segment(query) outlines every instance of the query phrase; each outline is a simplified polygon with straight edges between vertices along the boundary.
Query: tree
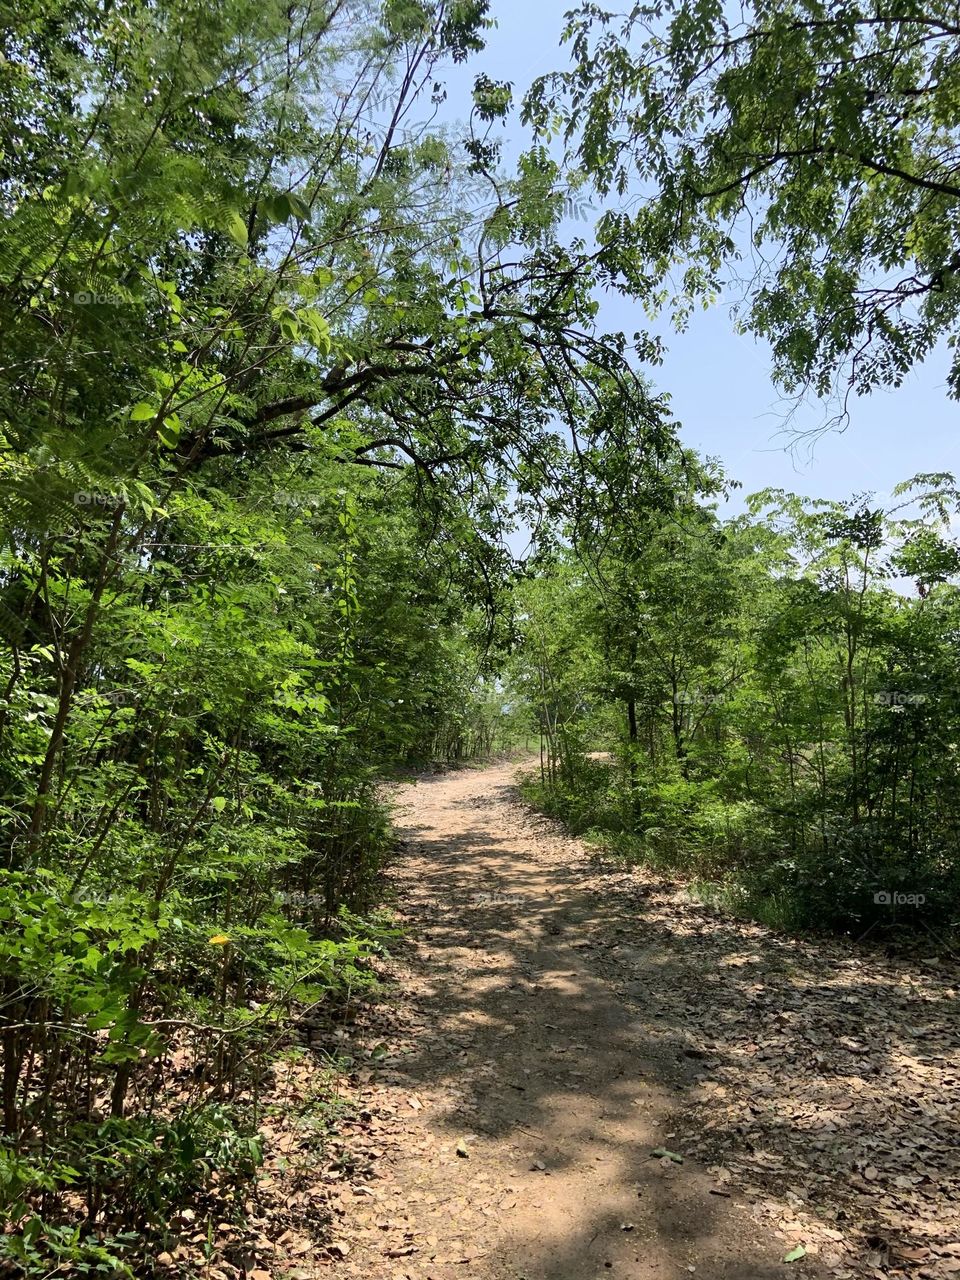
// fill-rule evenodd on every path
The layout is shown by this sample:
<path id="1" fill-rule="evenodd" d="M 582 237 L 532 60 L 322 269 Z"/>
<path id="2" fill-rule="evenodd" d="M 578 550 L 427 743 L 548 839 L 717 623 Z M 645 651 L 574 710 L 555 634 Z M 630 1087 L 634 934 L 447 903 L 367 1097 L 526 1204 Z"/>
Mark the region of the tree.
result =
<path id="1" fill-rule="evenodd" d="M 695 870 L 772 923 L 864 928 L 890 890 L 926 895 L 931 919 L 952 920 L 960 892 L 953 848 L 960 812 L 960 778 L 956 762 L 957 706 L 954 684 L 958 549 L 951 532 L 960 494 L 949 474 L 920 475 L 898 487 L 886 511 L 862 494 L 844 502 L 804 499 L 777 491 L 749 498 L 749 514 L 722 523 L 703 501 L 720 477 L 690 465 L 687 488 L 676 483 L 674 508 L 641 507 L 608 517 L 594 538 L 581 538 L 523 597 L 528 616 L 516 662 L 533 694 L 540 668 L 563 693 L 562 766 L 527 786 L 530 797 L 580 830 L 607 831 L 610 846 L 630 857 Z M 616 763 L 593 767 L 590 748 L 614 748 Z M 910 578 L 916 593 L 892 584 Z"/>
<path id="2" fill-rule="evenodd" d="M 696 300 L 710 301 L 742 271 L 740 322 L 772 343 L 775 374 L 787 390 L 827 395 L 894 385 L 943 338 L 954 346 L 960 318 L 960 21 L 951 2 L 849 3 L 845 0 L 757 0 L 736 9 L 689 0 L 636 5 L 622 19 L 590 3 L 571 14 L 564 36 L 572 48 L 574 69 L 540 78 L 526 99 L 525 112 L 542 136 L 563 133 L 573 162 L 603 195 L 617 196 L 621 207 L 605 211 L 596 227 L 603 267 L 623 288 L 663 303 L 677 271 L 674 306 L 681 323 Z M 949 379 L 951 394 L 960 397 L 960 359 L 955 356 Z"/>
<path id="3" fill-rule="evenodd" d="M 0 35 L 0 324 L 6 333 L 0 371 L 0 817 L 3 823 L 0 966 L 3 1132 L 0 1213 L 22 1230 L 17 1263 L 39 1275 L 72 1261 L 134 1274 L 100 1246 L 105 1229 L 137 1228 L 116 1247 L 151 1254 L 170 1214 L 212 1184 L 221 1148 L 244 1153 L 239 1184 L 252 1172 L 251 1109 L 218 1110 L 228 1095 L 254 1097 L 289 1011 L 363 986 L 378 927 L 353 916 L 368 909 L 390 835 L 376 780 L 439 741 L 454 745 L 466 698 L 488 743 L 494 712 L 484 706 L 486 654 L 509 636 L 512 561 L 503 538 L 514 510 L 566 503 L 580 476 L 562 431 L 600 382 L 616 388 L 638 442 L 648 430 L 669 449 L 670 423 L 637 372 L 625 337 L 598 331 L 589 253 L 559 236 L 566 190 L 557 166 L 541 147 L 503 176 L 487 128 L 510 98 L 506 88 L 483 80 L 466 130 L 435 125 L 443 65 L 481 47 L 485 1 L 118 0 L 107 5 L 41 0 L 19 6 Z M 182 1116 L 154 1113 L 157 1080 L 169 1079 L 174 1040 L 192 1059 Z M 85 1226 L 74 1223 L 78 1169 L 84 1169 Z"/>

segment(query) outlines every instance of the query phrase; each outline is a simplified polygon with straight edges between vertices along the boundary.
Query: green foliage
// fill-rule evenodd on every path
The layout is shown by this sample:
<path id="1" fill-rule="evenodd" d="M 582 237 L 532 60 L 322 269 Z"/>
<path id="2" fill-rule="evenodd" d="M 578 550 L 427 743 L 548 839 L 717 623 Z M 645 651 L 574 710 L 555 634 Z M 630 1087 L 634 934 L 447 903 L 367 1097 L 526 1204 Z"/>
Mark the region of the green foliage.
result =
<path id="1" fill-rule="evenodd" d="M 580 479 L 556 424 L 574 423 L 591 388 L 603 384 L 670 438 L 665 412 L 633 370 L 624 335 L 597 332 L 592 254 L 559 238 L 566 191 L 556 165 L 537 149 L 509 176 L 471 133 L 432 124 L 444 66 L 482 48 L 487 4 L 262 1 L 84 4 L 43 0 L 20 7 L 0 33 L 0 327 L 0 815 L 5 833 L 0 881 L 4 1174 L 21 1263 L 44 1274 L 57 1263 L 122 1275 L 125 1228 L 148 1233 L 202 1181 L 223 1142 L 239 1178 L 256 1163 L 241 1113 L 235 1139 L 199 1104 L 252 1106 L 294 1010 L 371 987 L 371 961 L 388 934 L 367 920 L 392 838 L 378 779 L 410 761 L 488 753 L 509 739 L 507 698 L 492 659 L 510 641 L 511 519 L 564 501 Z M 480 81 L 476 118 L 488 122 L 509 108 L 508 87 Z M 85 1228 L 74 1228 L 80 1181 L 88 1204 Z"/>
<path id="2" fill-rule="evenodd" d="M 954 676 L 957 615 L 956 546 L 949 529 L 960 495 L 949 475 L 923 475 L 898 488 L 896 505 L 886 512 L 860 496 L 847 503 L 811 502 L 778 492 L 749 499 L 751 514 L 722 524 L 698 499 L 703 476 L 666 512 L 624 510 L 622 524 L 607 523 L 600 539 L 583 541 L 526 594 L 525 644 L 515 659 L 533 701 L 540 689 L 548 760 L 539 777 L 524 784 L 533 802 L 628 859 L 685 873 L 733 906 L 784 927 L 815 926 L 863 931 L 876 923 L 952 928 L 960 912 L 960 868 L 953 850 L 960 809 L 956 748 L 960 719 Z M 609 747 L 609 759 L 584 758 L 585 750 Z"/>
<path id="3" fill-rule="evenodd" d="M 55 1155 L 47 1153 L 42 1162 L 31 1163 L 0 1147 L 0 1212 L 11 1227 L 0 1256 L 20 1264 L 28 1273 L 43 1274 L 51 1267 L 68 1265 L 81 1274 L 134 1276 L 130 1262 L 146 1240 L 161 1238 L 171 1214 L 198 1205 L 215 1184 L 221 1211 L 232 1197 L 237 1211 L 248 1184 L 262 1161 L 261 1141 L 226 1105 L 202 1104 L 171 1122 L 153 1118 L 92 1120 L 71 1125 L 58 1142 Z M 81 1226 L 58 1225 L 66 1201 L 80 1195 L 89 1220 Z M 90 1229 L 93 1221 L 101 1223 L 98 1232 Z"/>
<path id="4" fill-rule="evenodd" d="M 771 340 L 777 375 L 787 388 L 825 394 L 895 385 L 944 337 L 955 346 L 960 308 L 956 159 L 960 136 L 960 60 L 956 9 L 947 0 L 881 7 L 844 0 L 756 0 L 736 8 L 693 0 L 635 5 L 625 16 L 586 3 L 567 17 L 573 68 L 540 78 L 526 99 L 525 114 L 543 137 L 563 135 L 573 164 L 606 197 L 639 190 L 652 198 L 608 207 L 596 227 L 604 266 L 620 287 L 672 308 L 682 327 L 694 304 L 711 302 L 742 270 L 743 325 Z M 955 358 L 950 377 L 951 394 L 960 395 L 960 364 Z"/>
<path id="5" fill-rule="evenodd" d="M 943 14 L 875 22 L 858 10 L 758 7 L 736 35 L 718 7 L 677 3 L 637 55 L 592 8 L 569 19 L 577 72 L 537 86 L 526 106 L 542 135 L 506 174 L 487 129 L 511 109 L 511 87 L 481 74 L 466 130 L 434 126 L 444 67 L 482 48 L 488 4 L 398 0 L 310 3 L 39 0 L 16 9 L 0 36 L 0 322 L 5 338 L 0 390 L 0 1018 L 4 1259 L 25 1274 L 137 1275 L 177 1207 L 208 1201 L 237 1214 L 261 1156 L 255 1122 L 273 1056 L 288 1050 L 291 1015 L 376 988 L 374 961 L 395 932 L 373 909 L 392 836 L 380 779 L 413 763 L 483 757 L 537 734 L 543 751 L 527 792 L 551 812 L 631 857 L 682 870 L 773 920 L 860 928 L 883 916 L 875 892 L 928 894 L 931 921 L 953 920 L 958 904 L 957 547 L 949 529 L 959 495 L 949 475 L 917 476 L 889 509 L 760 494 L 744 519 L 721 523 L 709 503 L 727 484 L 717 469 L 678 448 L 668 409 L 636 368 L 660 355 L 657 341 L 597 330 L 597 287 L 617 286 L 656 307 L 658 280 L 684 260 L 679 310 L 714 291 L 737 249 L 736 217 L 759 202 L 758 239 L 784 251 L 753 297 L 749 323 L 773 339 L 782 378 L 822 389 L 846 360 L 857 388 L 894 381 L 956 322 L 951 167 L 955 56 Z M 562 236 L 588 185 L 621 191 L 637 171 L 656 194 L 638 213 L 605 212 L 595 245 Z M 521 519 L 536 534 L 536 558 L 518 567 L 506 540 Z M 560 128 L 581 168 L 567 173 L 546 142 Z"/>

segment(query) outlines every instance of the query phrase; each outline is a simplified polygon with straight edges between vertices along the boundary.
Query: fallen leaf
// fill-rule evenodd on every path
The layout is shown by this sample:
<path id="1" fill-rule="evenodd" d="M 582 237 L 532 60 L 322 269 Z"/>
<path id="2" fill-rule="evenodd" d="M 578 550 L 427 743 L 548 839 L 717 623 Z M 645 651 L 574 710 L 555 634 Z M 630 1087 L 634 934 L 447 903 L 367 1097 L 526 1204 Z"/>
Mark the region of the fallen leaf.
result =
<path id="1" fill-rule="evenodd" d="M 669 1160 L 678 1164 L 683 1164 L 683 1157 L 662 1147 L 658 1147 L 651 1152 L 651 1156 Z"/>

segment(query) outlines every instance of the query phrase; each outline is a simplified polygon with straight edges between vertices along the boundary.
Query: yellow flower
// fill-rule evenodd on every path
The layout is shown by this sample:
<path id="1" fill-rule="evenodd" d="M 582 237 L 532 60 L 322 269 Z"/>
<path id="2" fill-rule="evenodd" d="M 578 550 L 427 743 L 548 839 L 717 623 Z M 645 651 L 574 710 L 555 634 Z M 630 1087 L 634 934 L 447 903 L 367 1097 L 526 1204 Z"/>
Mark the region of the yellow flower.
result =
<path id="1" fill-rule="evenodd" d="M 230 938 L 226 935 L 218 932 L 209 939 L 209 943 L 214 945 L 223 946 L 230 942 Z"/>

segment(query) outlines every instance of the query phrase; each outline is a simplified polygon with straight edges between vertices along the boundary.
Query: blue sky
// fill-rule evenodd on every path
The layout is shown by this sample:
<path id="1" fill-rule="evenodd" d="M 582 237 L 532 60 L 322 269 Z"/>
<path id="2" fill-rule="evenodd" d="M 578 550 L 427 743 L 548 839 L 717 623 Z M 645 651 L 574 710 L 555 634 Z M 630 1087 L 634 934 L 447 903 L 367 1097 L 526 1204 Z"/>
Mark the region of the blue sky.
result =
<path id="1" fill-rule="evenodd" d="M 686 444 L 721 460 L 731 478 L 743 483 L 742 495 L 773 485 L 815 497 L 844 498 L 855 492 L 872 491 L 882 500 L 896 483 L 921 471 L 960 471 L 956 424 L 960 408 L 946 393 L 947 351 L 939 350 L 896 391 L 878 393 L 853 401 L 847 430 L 792 444 L 785 432 L 788 405 L 771 379 L 767 346 L 735 332 L 727 307 L 721 304 L 697 315 L 682 335 L 665 330 L 669 350 L 664 364 L 649 372 L 658 388 L 668 392 Z M 487 49 L 447 77 L 450 97 L 444 114 L 465 119 L 470 109 L 469 91 L 476 74 L 483 71 L 495 79 L 512 81 L 516 101 L 536 75 L 566 65 L 567 51 L 558 47 L 564 12 L 572 7 L 572 0 L 490 0 L 497 27 L 488 33 Z M 632 332 L 652 327 L 641 307 L 615 297 L 604 302 L 600 317 L 604 328 Z M 794 429 L 813 430 L 825 419 L 824 407 L 808 404 L 793 420 Z M 509 124 L 504 152 L 506 161 L 526 144 L 525 133 L 514 115 Z M 736 496 L 730 510 L 740 506 Z"/>

